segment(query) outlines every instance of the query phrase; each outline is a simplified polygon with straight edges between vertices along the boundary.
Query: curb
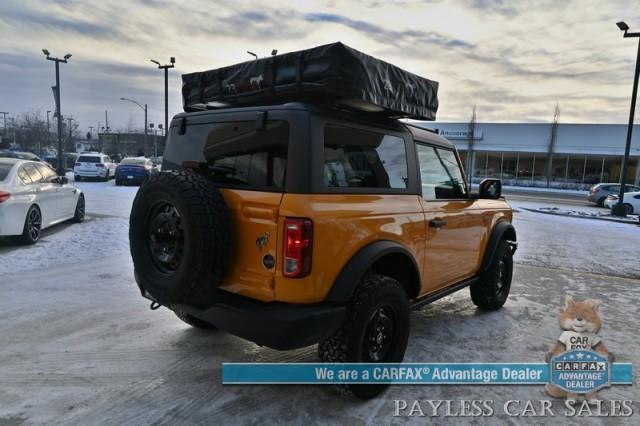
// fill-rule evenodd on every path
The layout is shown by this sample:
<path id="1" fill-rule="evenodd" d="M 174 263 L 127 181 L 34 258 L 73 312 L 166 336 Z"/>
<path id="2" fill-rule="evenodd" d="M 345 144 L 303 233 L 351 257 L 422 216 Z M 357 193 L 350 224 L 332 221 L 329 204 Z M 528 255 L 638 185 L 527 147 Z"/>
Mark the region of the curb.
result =
<path id="1" fill-rule="evenodd" d="M 604 217 L 574 215 L 557 213 L 549 211 L 543 211 L 524 207 L 520 207 L 520 209 L 525 210 L 531 212 L 551 215 L 563 217 L 575 218 L 595 220 L 606 221 L 606 222 L 615 223 L 634 225 L 640 225 L 640 221 L 633 221 L 612 219 Z"/>

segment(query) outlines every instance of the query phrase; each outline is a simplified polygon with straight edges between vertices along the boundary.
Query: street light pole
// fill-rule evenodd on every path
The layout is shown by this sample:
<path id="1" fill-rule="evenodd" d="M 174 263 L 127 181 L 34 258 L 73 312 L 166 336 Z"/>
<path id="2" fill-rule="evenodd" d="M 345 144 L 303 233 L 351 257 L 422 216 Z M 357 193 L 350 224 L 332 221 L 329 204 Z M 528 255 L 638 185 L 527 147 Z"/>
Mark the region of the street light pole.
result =
<path id="1" fill-rule="evenodd" d="M 147 150 L 148 144 L 147 146 L 148 132 L 148 108 L 147 104 L 144 104 L 144 108 L 141 104 L 134 100 L 127 98 L 120 98 L 120 100 L 132 102 L 142 109 L 143 109 L 144 113 L 144 147 L 145 157 L 147 154 Z"/>
<path id="2" fill-rule="evenodd" d="M 152 59 L 150 61 L 158 66 L 159 69 L 164 69 L 164 73 L 165 99 L 165 121 L 164 125 L 165 129 L 168 129 L 168 68 L 174 68 L 175 64 L 175 57 L 170 57 L 170 64 L 162 65 L 157 61 Z"/>
<path id="3" fill-rule="evenodd" d="M 55 62 L 56 82 L 56 106 L 57 112 L 58 144 L 58 157 L 57 172 L 59 176 L 64 176 L 66 172 L 63 162 L 64 162 L 63 155 L 63 141 L 62 118 L 60 98 L 60 94 L 59 63 L 67 63 L 69 58 L 73 55 L 69 54 L 66 54 L 63 59 L 51 57 L 49 52 L 47 49 L 43 49 L 46 59 Z"/>
<path id="4" fill-rule="evenodd" d="M 6 112 L 0 111 L 0 115 L 1 113 L 3 116 L 3 134 L 2 134 L 4 139 L 6 136 L 7 127 L 6 124 L 6 117 L 9 112 Z"/>
<path id="5" fill-rule="evenodd" d="M 612 215 L 623 217 L 627 215 L 626 207 L 624 205 L 624 195 L 626 187 L 626 178 L 631 144 L 635 110 L 639 77 L 640 75 L 640 32 L 632 33 L 628 32 L 629 28 L 627 24 L 623 22 L 618 22 L 617 25 L 620 30 L 624 32 L 624 38 L 634 37 L 639 39 L 634 78 L 632 97 L 631 102 L 629 119 L 625 149 L 624 160 L 622 170 L 620 190 L 617 204 L 612 207 Z"/>
<path id="6" fill-rule="evenodd" d="M 49 115 L 51 112 L 49 109 L 47 112 L 47 140 L 46 138 L 47 144 L 47 149 L 49 148 L 50 144 L 50 124 Z M 42 152 L 40 152 L 40 155 L 42 155 Z"/>

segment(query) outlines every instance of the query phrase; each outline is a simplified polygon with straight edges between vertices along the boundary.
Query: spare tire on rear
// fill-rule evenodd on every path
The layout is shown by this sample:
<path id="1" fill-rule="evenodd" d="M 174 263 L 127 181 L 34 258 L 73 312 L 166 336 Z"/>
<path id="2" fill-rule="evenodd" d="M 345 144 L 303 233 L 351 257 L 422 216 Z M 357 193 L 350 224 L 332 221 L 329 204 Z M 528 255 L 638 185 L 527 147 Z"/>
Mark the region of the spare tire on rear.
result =
<path id="1" fill-rule="evenodd" d="M 163 172 L 150 176 L 140 188 L 134 200 L 131 214 L 129 235 L 131 252 L 138 284 L 159 302 L 166 305 L 179 304 L 190 304 L 196 306 L 204 306 L 214 301 L 216 291 L 226 272 L 231 256 L 232 230 L 229 212 L 220 191 L 211 180 L 191 170 Z"/>

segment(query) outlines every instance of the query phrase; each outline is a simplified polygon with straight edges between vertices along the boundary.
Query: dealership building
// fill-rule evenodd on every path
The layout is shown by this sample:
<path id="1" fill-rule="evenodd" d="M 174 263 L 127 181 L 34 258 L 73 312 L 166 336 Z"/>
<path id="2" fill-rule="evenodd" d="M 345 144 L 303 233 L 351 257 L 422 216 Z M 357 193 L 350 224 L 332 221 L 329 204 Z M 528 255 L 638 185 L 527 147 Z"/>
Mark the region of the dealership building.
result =
<path id="1" fill-rule="evenodd" d="M 426 128 L 434 129 L 455 144 L 460 153 L 462 162 L 474 183 L 488 177 L 503 179 L 504 184 L 523 186 L 547 186 L 559 188 L 585 189 L 598 182 L 620 182 L 627 131 L 627 124 L 576 124 L 526 123 L 475 123 L 472 138 L 470 123 L 435 122 L 423 124 Z M 640 154 L 640 124 L 634 127 L 626 183 L 639 184 L 640 172 L 638 165 Z"/>

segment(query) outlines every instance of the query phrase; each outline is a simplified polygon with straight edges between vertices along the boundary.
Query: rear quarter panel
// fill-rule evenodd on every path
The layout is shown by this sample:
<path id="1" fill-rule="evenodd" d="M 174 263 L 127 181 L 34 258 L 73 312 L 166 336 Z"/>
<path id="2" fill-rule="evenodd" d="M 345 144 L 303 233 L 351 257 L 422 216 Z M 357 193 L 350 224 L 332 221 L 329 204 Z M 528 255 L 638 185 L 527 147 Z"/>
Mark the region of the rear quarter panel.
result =
<path id="1" fill-rule="evenodd" d="M 275 282 L 275 300 L 289 302 L 310 303 L 323 301 L 341 270 L 357 251 L 370 243 L 380 240 L 390 240 L 398 242 L 410 251 L 417 260 L 423 258 L 425 228 L 424 215 L 417 195 L 385 195 L 347 194 L 315 195 L 285 194 L 281 203 L 278 229 L 283 230 L 285 217 L 306 217 L 312 219 L 314 227 L 312 263 L 311 275 L 300 279 L 285 278 L 282 274 L 281 260 L 277 267 Z M 278 236 L 278 248 L 281 253 L 283 236 L 281 231 Z"/>

